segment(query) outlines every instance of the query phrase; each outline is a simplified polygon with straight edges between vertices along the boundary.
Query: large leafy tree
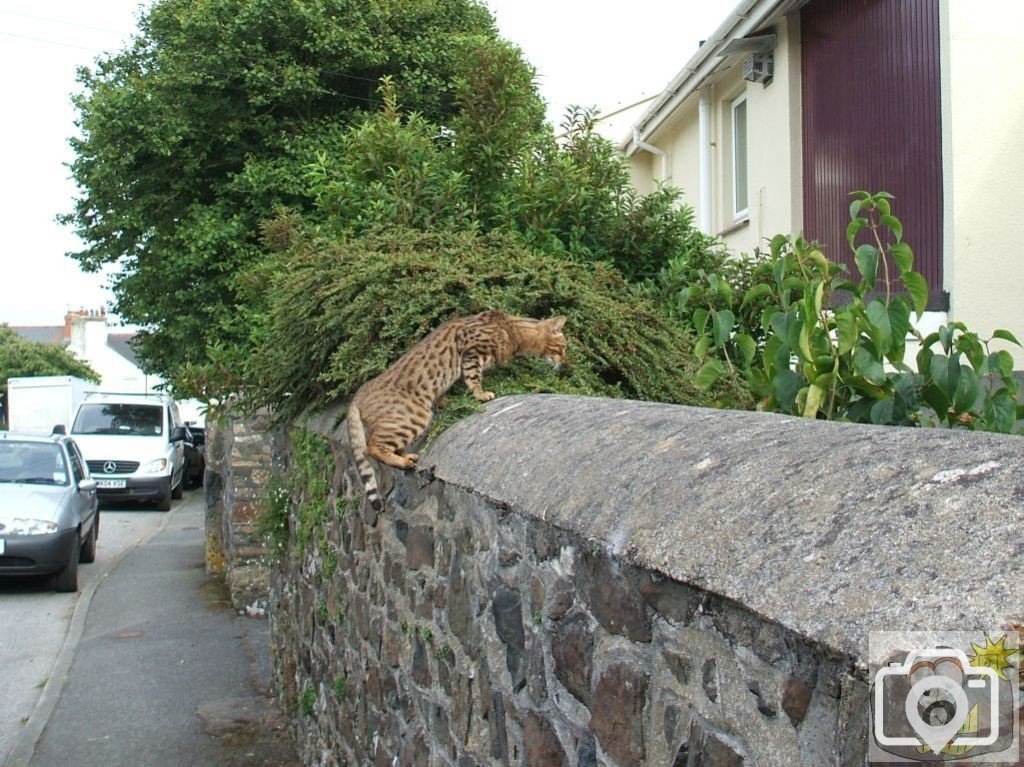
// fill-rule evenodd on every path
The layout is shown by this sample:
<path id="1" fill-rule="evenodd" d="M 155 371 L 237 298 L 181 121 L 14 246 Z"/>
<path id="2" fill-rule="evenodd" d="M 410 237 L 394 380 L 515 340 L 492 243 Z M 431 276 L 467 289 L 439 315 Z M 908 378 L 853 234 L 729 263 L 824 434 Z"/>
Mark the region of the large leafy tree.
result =
<path id="1" fill-rule="evenodd" d="M 81 193 L 65 221 L 75 227 L 86 247 L 74 256 L 86 271 L 116 263 L 115 310 L 127 321 L 141 325 L 138 351 L 153 369 L 172 379 L 183 364 L 203 361 L 213 340 L 245 349 L 254 319 L 250 307 L 239 298 L 239 276 L 260 259 L 259 225 L 277 205 L 302 210 L 309 205 L 303 171 L 319 149 L 338 145 L 335 139 L 358 114 L 377 107 L 380 78 L 390 76 L 402 105 L 441 125 L 455 109 L 453 90 L 470 52 L 498 43 L 490 12 L 473 0 L 208 0 L 158 0 L 140 21 L 140 31 L 132 46 L 80 72 L 81 91 L 75 98 L 81 135 L 71 141 L 77 157 L 70 168 Z"/>

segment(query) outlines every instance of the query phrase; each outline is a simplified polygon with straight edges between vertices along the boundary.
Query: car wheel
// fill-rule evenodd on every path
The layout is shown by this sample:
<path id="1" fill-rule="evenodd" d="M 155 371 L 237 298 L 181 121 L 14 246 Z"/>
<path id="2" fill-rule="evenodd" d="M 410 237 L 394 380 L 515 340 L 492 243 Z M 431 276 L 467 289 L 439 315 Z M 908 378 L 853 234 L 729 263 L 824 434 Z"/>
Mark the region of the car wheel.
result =
<path id="1" fill-rule="evenodd" d="M 170 479 L 168 479 L 168 483 L 164 492 L 156 503 L 156 508 L 161 511 L 170 511 L 172 504 L 172 492 L 170 486 Z"/>
<path id="2" fill-rule="evenodd" d="M 89 534 L 84 544 L 82 545 L 80 555 L 80 562 L 85 563 L 91 563 L 95 561 L 100 516 L 97 510 L 93 520 L 93 524 Z"/>
<path id="3" fill-rule="evenodd" d="M 78 535 L 74 535 L 72 550 L 67 563 L 63 569 L 56 574 L 54 582 L 54 587 L 57 592 L 76 592 L 78 589 L 78 567 L 81 550 L 81 544 Z"/>

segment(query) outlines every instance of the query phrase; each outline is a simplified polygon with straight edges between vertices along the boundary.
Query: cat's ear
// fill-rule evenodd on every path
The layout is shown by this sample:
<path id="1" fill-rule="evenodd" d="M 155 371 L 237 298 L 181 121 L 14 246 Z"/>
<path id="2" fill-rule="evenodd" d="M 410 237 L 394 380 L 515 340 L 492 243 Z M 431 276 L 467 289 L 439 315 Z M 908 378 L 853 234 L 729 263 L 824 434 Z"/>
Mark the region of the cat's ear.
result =
<path id="1" fill-rule="evenodd" d="M 566 322 L 566 316 L 558 316 L 553 318 L 552 318 L 547 321 L 552 332 L 557 333 L 561 332 Z"/>

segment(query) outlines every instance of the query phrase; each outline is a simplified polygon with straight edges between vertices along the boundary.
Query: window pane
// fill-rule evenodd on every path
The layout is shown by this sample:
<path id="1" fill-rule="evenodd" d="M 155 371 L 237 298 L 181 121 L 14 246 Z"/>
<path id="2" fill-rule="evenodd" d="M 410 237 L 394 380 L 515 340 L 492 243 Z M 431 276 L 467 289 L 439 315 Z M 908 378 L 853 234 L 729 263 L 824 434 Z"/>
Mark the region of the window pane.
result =
<path id="1" fill-rule="evenodd" d="M 738 214 L 748 209 L 747 148 L 747 103 L 745 98 L 734 104 L 733 111 L 733 158 L 734 176 L 733 180 L 734 198 L 734 213 Z"/>

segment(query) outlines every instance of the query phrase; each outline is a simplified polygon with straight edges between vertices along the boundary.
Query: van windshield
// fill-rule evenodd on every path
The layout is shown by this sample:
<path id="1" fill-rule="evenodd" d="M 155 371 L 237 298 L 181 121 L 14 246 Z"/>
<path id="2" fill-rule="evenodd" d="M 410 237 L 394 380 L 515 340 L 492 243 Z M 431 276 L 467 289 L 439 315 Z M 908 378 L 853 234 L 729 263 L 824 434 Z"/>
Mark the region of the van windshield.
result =
<path id="1" fill-rule="evenodd" d="M 72 429 L 72 433 L 85 435 L 92 434 L 141 435 L 161 435 L 163 430 L 161 407 L 152 405 L 101 403 L 90 404 L 86 403 L 80 407 Z"/>

